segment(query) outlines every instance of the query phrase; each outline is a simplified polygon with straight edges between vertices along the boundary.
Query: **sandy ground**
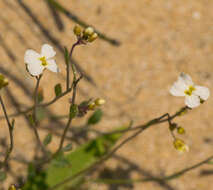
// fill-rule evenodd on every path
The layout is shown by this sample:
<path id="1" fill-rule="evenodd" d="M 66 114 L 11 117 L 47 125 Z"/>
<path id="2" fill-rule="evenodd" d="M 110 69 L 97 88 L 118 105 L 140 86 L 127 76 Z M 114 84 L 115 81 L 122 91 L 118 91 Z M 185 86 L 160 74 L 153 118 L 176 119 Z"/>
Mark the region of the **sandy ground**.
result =
<path id="1" fill-rule="evenodd" d="M 78 47 L 74 53 L 74 57 L 81 66 L 92 78 L 96 85 L 84 80 L 79 85 L 77 102 L 89 97 L 104 97 L 107 102 L 103 109 L 105 114 L 104 119 L 96 128 L 104 131 L 108 131 L 127 122 L 132 119 L 135 126 L 167 112 L 174 113 L 184 105 L 184 99 L 173 97 L 169 94 L 169 88 L 176 79 L 180 72 L 185 72 L 191 75 L 194 81 L 198 84 L 206 86 L 212 90 L 213 36 L 213 1 L 207 0 L 136 0 L 132 1 L 122 0 L 111 1 L 107 0 L 92 0 L 88 1 L 82 0 L 60 0 L 63 5 L 86 22 L 91 24 L 107 35 L 121 41 L 121 45 L 116 47 L 100 39 L 90 45 Z M 213 101 L 211 96 L 206 103 L 182 117 L 177 119 L 178 123 L 186 129 L 187 133 L 183 138 L 190 147 L 190 152 L 181 155 L 173 148 L 172 141 L 167 124 L 152 127 L 130 142 L 116 153 L 116 157 L 108 161 L 106 165 L 114 174 L 118 178 L 157 176 L 165 176 L 198 162 L 213 154 L 212 150 L 213 140 L 213 127 L 211 122 Z M 36 25 L 16 0 L 0 0 L 1 11 L 0 16 L 0 72 L 6 71 L 23 82 L 27 88 L 33 90 L 36 81 L 26 73 L 23 58 L 26 49 L 32 48 L 38 51 L 43 43 L 49 43 L 53 45 L 44 35 L 38 25 Z M 213 169 L 211 165 L 205 165 L 188 173 L 181 177 L 162 184 L 156 182 L 138 183 L 132 186 L 107 186 L 108 189 L 163 190 L 213 190 Z M 58 39 L 61 45 L 70 47 L 75 40 L 72 30 L 75 24 L 63 15 L 61 17 L 65 26 L 64 31 L 59 31 L 56 26 L 49 10 L 43 0 L 24 0 L 25 4 L 54 38 Z M 16 118 L 15 137 L 15 146 L 12 156 L 16 156 L 25 153 L 28 159 L 33 156 L 33 135 L 23 116 Z M 56 47 L 57 55 L 57 61 L 62 73 L 57 75 L 46 71 L 41 83 L 46 101 L 54 96 L 53 87 L 57 82 L 64 82 L 65 68 L 62 53 Z M 9 89 L 20 104 L 31 105 L 31 97 L 9 77 L 10 81 Z M 48 110 L 55 114 L 67 114 L 69 96 L 66 96 Z M 11 160 L 13 174 L 23 173 L 23 165 Z M 1 120 L 0 137 L 9 139 L 5 121 Z M 7 92 L 2 92 L 10 113 L 17 111 L 7 97 Z M 40 129 L 40 134 L 43 138 L 47 131 Z M 56 138 L 52 144 L 52 149 L 59 142 Z M 107 188 L 93 184 L 95 189 L 102 189 Z M 13 182 L 11 177 L 4 185 Z M 48 125 L 46 119 L 41 125 Z M 53 129 L 58 124 L 51 123 Z M 82 123 L 76 119 L 75 124 Z M 210 175 L 202 175 L 205 171 Z"/>

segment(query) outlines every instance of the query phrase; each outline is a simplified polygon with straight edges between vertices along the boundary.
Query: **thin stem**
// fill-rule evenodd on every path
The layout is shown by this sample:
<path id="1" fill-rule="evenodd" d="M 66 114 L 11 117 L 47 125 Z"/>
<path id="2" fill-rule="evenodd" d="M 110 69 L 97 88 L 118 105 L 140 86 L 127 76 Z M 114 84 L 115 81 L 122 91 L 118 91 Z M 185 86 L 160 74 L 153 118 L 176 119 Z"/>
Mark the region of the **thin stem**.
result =
<path id="1" fill-rule="evenodd" d="M 69 89 L 70 83 L 70 67 L 69 60 L 66 60 L 67 70 L 67 82 L 66 80 L 67 84 L 67 89 Z M 77 42 L 73 44 L 69 54 L 69 56 L 70 62 L 71 60 L 71 58 L 75 47 L 80 44 L 80 40 L 77 40 Z M 73 65 L 72 62 L 71 62 L 72 65 L 72 70 L 73 68 L 74 63 Z M 73 70 L 74 75 L 75 76 L 76 75 Z"/>
<path id="2" fill-rule="evenodd" d="M 60 142 L 58 149 L 54 155 L 58 155 L 56 154 L 59 153 L 63 147 L 64 141 L 69 128 L 71 124 L 73 118 L 71 117 L 69 117 L 67 124 L 65 128 L 62 136 Z M 82 76 L 82 75 L 75 81 L 73 81 L 73 90 L 72 99 L 71 106 L 75 104 L 76 91 L 78 82 L 81 80 Z"/>
<path id="3" fill-rule="evenodd" d="M 14 119 L 12 123 L 12 125 L 10 122 L 8 116 L 3 100 L 1 96 L 0 97 L 0 102 L 5 116 L 7 123 L 9 131 L 10 139 L 10 145 L 9 149 L 8 149 L 4 160 L 3 163 L 2 167 L 6 166 L 11 153 L 13 149 L 14 144 L 13 137 Z"/>
<path id="4" fill-rule="evenodd" d="M 36 115 L 38 103 L 38 90 L 40 82 L 40 80 L 42 76 L 43 75 L 39 75 L 39 77 L 36 77 L 37 81 L 34 93 L 34 99 L 33 114 L 33 121 L 32 125 L 31 125 L 36 138 L 38 144 L 41 149 L 45 154 L 46 152 L 46 150 L 42 143 L 37 130 L 37 115 Z"/>
<path id="5" fill-rule="evenodd" d="M 69 53 L 69 59 L 72 67 L 73 75 L 73 82 L 72 84 L 73 88 L 73 92 L 72 97 L 71 106 L 75 104 L 76 92 L 78 82 L 80 81 L 83 76 L 81 75 L 77 80 L 76 77 L 77 73 L 76 72 L 75 67 L 71 60 L 74 49 L 77 45 L 81 44 L 81 40 L 80 39 L 75 43 L 73 44 L 71 49 Z M 68 121 L 63 133 L 58 149 L 55 154 L 55 155 L 60 152 L 63 147 L 64 141 L 69 128 L 71 124 L 73 118 L 71 117 L 69 117 Z M 67 83 L 68 87 L 67 88 L 69 87 L 69 71 L 68 73 L 69 69 L 69 64 L 67 64 Z"/>

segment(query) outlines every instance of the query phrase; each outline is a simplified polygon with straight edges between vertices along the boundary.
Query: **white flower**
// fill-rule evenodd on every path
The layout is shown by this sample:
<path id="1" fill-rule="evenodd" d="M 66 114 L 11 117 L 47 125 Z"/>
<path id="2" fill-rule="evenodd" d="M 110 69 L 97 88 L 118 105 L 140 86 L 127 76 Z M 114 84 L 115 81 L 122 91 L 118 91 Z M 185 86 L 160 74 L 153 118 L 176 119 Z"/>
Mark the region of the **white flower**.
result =
<path id="1" fill-rule="evenodd" d="M 184 73 L 181 73 L 177 80 L 173 85 L 170 90 L 170 93 L 174 96 L 185 96 L 185 103 L 189 108 L 193 108 L 199 106 L 201 102 L 207 100 L 210 94 L 209 89 L 206 87 L 195 85 L 194 84 L 190 76 Z"/>
<path id="2" fill-rule="evenodd" d="M 27 68 L 30 74 L 34 76 L 39 76 L 41 73 L 42 75 L 43 70 L 46 68 L 53 72 L 59 72 L 58 66 L 53 58 L 54 57 L 56 53 L 53 49 L 53 47 L 47 44 L 44 44 L 41 49 L 41 53 L 40 54 L 30 49 L 26 51 L 24 57 L 24 61 L 27 65 Z"/>

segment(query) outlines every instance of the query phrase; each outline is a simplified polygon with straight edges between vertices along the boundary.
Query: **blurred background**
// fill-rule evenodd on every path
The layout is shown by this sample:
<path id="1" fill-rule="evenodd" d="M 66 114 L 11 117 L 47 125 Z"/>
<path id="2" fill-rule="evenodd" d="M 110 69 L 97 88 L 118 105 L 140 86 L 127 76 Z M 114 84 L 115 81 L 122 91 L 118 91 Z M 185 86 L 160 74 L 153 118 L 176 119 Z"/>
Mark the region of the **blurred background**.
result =
<path id="1" fill-rule="evenodd" d="M 56 60 L 61 72 L 57 74 L 46 71 L 42 78 L 41 85 L 45 102 L 54 97 L 54 85 L 60 82 L 65 90 L 65 65 L 63 55 L 63 46 L 70 48 L 76 39 L 72 31 L 76 23 L 92 25 L 104 36 L 89 45 L 76 47 L 73 57 L 80 71 L 84 73 L 84 78 L 80 83 L 77 93 L 77 103 L 89 98 L 95 98 L 100 97 L 106 99 L 106 103 L 103 107 L 104 116 L 102 121 L 93 128 L 107 132 L 132 120 L 135 126 L 168 112 L 173 114 L 184 105 L 184 99 L 173 97 L 169 94 L 169 88 L 177 78 L 180 72 L 188 73 L 196 84 L 206 86 L 212 90 L 213 72 L 213 1 L 207 0 L 136 0 L 132 1 L 122 0 L 59 0 L 60 4 L 70 12 L 65 14 L 55 9 L 44 0 L 0 0 L 0 7 L 0 72 L 8 78 L 10 83 L 7 90 L 1 92 L 5 100 L 9 113 L 14 113 L 32 105 L 32 94 L 36 81 L 26 71 L 24 61 L 24 54 L 27 49 L 33 49 L 39 52 L 42 44 L 47 43 L 52 45 L 57 52 Z M 211 96 L 206 103 L 176 120 L 182 126 L 186 129 L 186 134 L 183 138 L 190 147 L 190 152 L 181 155 L 174 149 L 172 139 L 167 124 L 158 125 L 147 130 L 122 148 L 92 175 L 104 177 L 128 179 L 132 178 L 161 177 L 170 174 L 200 161 L 213 153 L 213 126 L 211 122 L 213 117 L 212 107 L 213 103 Z M 209 190 L 213 189 L 213 166 L 205 165 L 178 178 L 164 183 L 157 181 L 124 185 L 106 185 L 92 184 L 94 189 L 121 190 L 125 189 L 146 190 L 193 190 L 202 189 Z M 10 175 L 6 182 L 0 186 L 5 187 L 19 177 L 24 176 L 26 167 L 25 161 L 32 159 L 35 155 L 35 143 L 33 134 L 27 123 L 24 115 L 19 115 L 16 119 L 14 134 L 15 145 L 11 158 Z M 69 109 L 68 101 L 71 96 L 68 95 L 55 104 L 46 109 L 39 128 L 39 133 L 42 139 L 49 131 L 55 135 L 50 147 L 54 150 L 59 141 L 58 137 L 62 132 L 66 119 L 55 120 L 55 116 L 62 116 L 68 113 Z M 0 120 L 0 152 L 2 152 L 9 143 L 8 131 L 5 120 Z M 66 142 L 75 141 L 74 147 L 85 140 L 82 136 L 76 137 L 74 132 L 70 131 Z M 84 124 L 84 119 L 75 119 L 73 128 Z"/>

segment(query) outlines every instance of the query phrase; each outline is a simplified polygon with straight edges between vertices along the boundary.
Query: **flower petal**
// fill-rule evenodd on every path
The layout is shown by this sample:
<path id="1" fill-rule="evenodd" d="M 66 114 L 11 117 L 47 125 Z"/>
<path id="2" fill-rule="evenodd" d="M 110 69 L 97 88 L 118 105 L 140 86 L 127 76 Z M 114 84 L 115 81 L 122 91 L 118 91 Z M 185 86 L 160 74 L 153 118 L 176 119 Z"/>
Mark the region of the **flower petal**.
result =
<path id="1" fill-rule="evenodd" d="M 54 57 L 56 53 L 53 49 L 53 47 L 47 44 L 44 44 L 41 49 L 41 54 L 43 57 L 44 55 L 46 59 L 48 59 Z"/>
<path id="2" fill-rule="evenodd" d="M 40 59 L 41 55 L 40 54 L 33 50 L 30 49 L 26 51 L 24 57 L 24 62 L 27 64 L 36 64 L 40 63 L 39 57 Z"/>
<path id="3" fill-rule="evenodd" d="M 170 93 L 174 96 L 185 96 L 185 92 L 184 94 L 185 88 L 184 89 L 185 85 L 183 86 L 178 80 L 177 83 L 176 81 L 170 89 Z"/>
<path id="4" fill-rule="evenodd" d="M 43 71 L 45 67 L 44 68 L 41 64 L 41 62 L 37 63 L 33 63 L 27 64 L 27 68 L 30 74 L 34 76 L 39 76 Z"/>
<path id="5" fill-rule="evenodd" d="M 48 68 L 50 71 L 55 72 L 59 72 L 59 69 L 54 59 L 50 59 L 52 60 L 47 60 L 48 65 L 45 67 Z"/>
<path id="6" fill-rule="evenodd" d="M 191 77 L 189 75 L 182 72 L 179 77 L 178 80 L 179 81 L 183 83 L 188 87 L 189 86 L 193 86 L 193 83 Z"/>
<path id="7" fill-rule="evenodd" d="M 195 86 L 195 91 L 192 93 L 200 97 L 201 99 L 206 100 L 207 100 L 210 95 L 210 92 L 208 88 L 207 87 L 199 86 Z"/>
<path id="8" fill-rule="evenodd" d="M 185 100 L 185 104 L 190 108 L 194 108 L 200 105 L 200 98 L 196 95 L 192 94 L 191 96 L 186 96 Z"/>

